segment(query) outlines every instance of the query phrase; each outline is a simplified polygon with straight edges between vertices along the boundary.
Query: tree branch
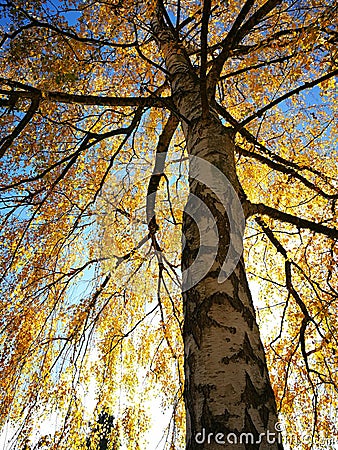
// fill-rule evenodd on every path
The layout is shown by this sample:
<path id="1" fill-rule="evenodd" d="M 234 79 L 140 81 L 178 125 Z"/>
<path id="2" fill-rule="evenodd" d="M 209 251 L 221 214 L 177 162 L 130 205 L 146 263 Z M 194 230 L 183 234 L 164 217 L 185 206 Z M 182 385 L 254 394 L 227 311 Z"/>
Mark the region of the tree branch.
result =
<path id="1" fill-rule="evenodd" d="M 257 25 L 279 4 L 283 2 L 280 0 L 267 0 L 243 25 L 238 32 L 238 37 L 237 39 L 241 40 Z"/>
<path id="2" fill-rule="evenodd" d="M 28 124 L 34 115 L 37 110 L 39 106 L 40 100 L 40 96 L 36 96 L 32 98 L 30 106 L 24 116 L 19 123 L 11 133 L 5 137 L 0 140 L 0 158 L 2 158 L 7 150 L 13 142 L 20 134 Z"/>
<path id="3" fill-rule="evenodd" d="M 172 78 L 177 77 L 178 73 L 183 73 L 191 78 L 191 82 L 197 79 L 195 72 L 185 48 L 178 40 L 176 34 L 176 30 L 171 28 L 170 26 L 166 24 L 163 15 L 163 11 L 161 7 L 161 0 L 157 0 L 157 5 L 151 23 L 151 27 L 153 35 L 163 52 L 166 60 L 166 66 Z M 170 53 L 168 50 L 168 43 L 170 43 Z M 173 80 L 171 80 L 172 88 L 173 88 Z M 175 95 L 175 88 L 173 91 Z"/>
<path id="4" fill-rule="evenodd" d="M 201 52 L 200 75 L 200 89 L 202 112 L 202 117 L 205 118 L 208 116 L 209 110 L 209 106 L 207 90 L 207 78 L 206 74 L 207 68 L 208 44 L 208 29 L 211 7 L 211 0 L 204 0 L 203 7 L 202 19 L 201 34 L 200 41 L 201 39 Z"/>
<path id="5" fill-rule="evenodd" d="M 302 354 L 307 371 L 308 377 L 312 387 L 314 387 L 310 376 L 311 371 L 309 365 L 308 358 L 308 354 L 306 351 L 306 337 L 305 333 L 309 322 L 312 322 L 316 328 L 319 332 L 321 334 L 318 324 L 315 321 L 311 316 L 305 304 L 293 285 L 292 278 L 292 263 L 288 259 L 287 252 L 282 245 L 274 235 L 272 231 L 261 218 L 256 218 L 256 221 L 260 226 L 268 238 L 271 242 L 276 248 L 278 252 L 282 254 L 285 260 L 285 275 L 286 287 L 289 293 L 295 300 L 303 315 L 301 326 L 299 332 L 299 340 Z"/>
<path id="6" fill-rule="evenodd" d="M 136 40 L 131 43 L 116 43 L 108 40 L 91 37 L 84 37 L 80 36 L 72 30 L 65 30 L 61 29 L 57 26 L 46 22 L 41 21 L 31 15 L 24 9 L 16 6 L 13 2 L 8 2 L 8 4 L 22 12 L 30 22 L 27 24 L 22 26 L 13 32 L 11 33 L 5 33 L 0 46 L 4 43 L 6 39 L 14 39 L 21 32 L 27 29 L 36 28 L 42 28 L 50 30 L 60 35 L 79 42 L 84 43 L 97 45 L 101 46 L 107 46 L 115 48 L 126 48 L 135 47 L 137 44 Z"/>
<path id="7" fill-rule="evenodd" d="M 175 27 L 174 26 L 167 11 L 163 2 L 163 0 L 158 0 L 158 4 L 161 12 L 162 13 L 169 28 L 173 36 L 175 36 L 178 41 L 179 37 Z"/>
<path id="8" fill-rule="evenodd" d="M 260 154 L 250 151 L 238 146 L 236 146 L 237 153 L 244 155 L 244 156 L 253 158 L 266 165 L 274 170 L 290 175 L 297 179 L 301 182 L 307 187 L 323 197 L 330 200 L 338 199 L 338 194 L 328 194 L 295 170 L 294 168 L 288 167 L 283 164 L 273 161 Z"/>
<path id="9" fill-rule="evenodd" d="M 161 179 L 164 174 L 165 161 L 170 143 L 179 123 L 179 119 L 173 114 L 171 114 L 163 129 L 162 134 L 160 135 L 156 151 L 156 157 L 154 169 L 148 185 L 146 209 L 147 220 L 149 232 L 155 250 L 160 250 L 155 238 L 155 234 L 159 227 L 156 221 L 155 205 L 156 203 L 156 195 L 159 185 Z"/>
<path id="10" fill-rule="evenodd" d="M 257 214 L 262 215 L 266 215 L 273 219 L 288 223 L 294 225 L 298 228 L 303 229 L 308 229 L 318 233 L 323 234 L 332 239 L 338 239 L 338 229 L 328 227 L 324 225 L 283 212 L 276 209 L 268 206 L 262 203 L 256 204 L 247 201 L 245 208 L 247 213 L 247 217 Z"/>
<path id="11" fill-rule="evenodd" d="M 243 73 L 245 73 L 251 70 L 259 69 L 259 68 L 268 66 L 274 64 L 283 62 L 290 59 L 295 56 L 295 54 L 291 54 L 286 56 L 270 60 L 271 61 L 266 61 L 258 64 L 246 67 L 237 70 L 229 73 L 220 77 L 220 81 L 227 79 L 231 77 L 239 75 Z"/>
<path id="12" fill-rule="evenodd" d="M 313 87 L 337 75 L 338 73 L 338 69 L 337 69 L 322 76 L 317 79 L 310 82 L 307 82 L 300 86 L 279 97 L 268 104 L 253 114 L 242 121 L 238 126 L 242 127 L 246 125 L 253 120 L 262 116 L 265 112 L 287 99 L 294 95 L 298 94 L 302 91 Z"/>
<path id="13" fill-rule="evenodd" d="M 223 67 L 224 63 L 228 57 L 231 49 L 235 44 L 239 42 L 237 37 L 238 29 L 254 4 L 256 0 L 246 0 L 246 1 L 226 37 L 220 44 L 222 48 L 221 52 L 214 61 L 213 66 L 209 73 L 208 79 L 210 85 L 212 89 L 216 84 Z"/>
<path id="14" fill-rule="evenodd" d="M 160 97 L 156 94 L 150 95 L 147 97 L 118 97 L 110 96 L 104 97 L 92 95 L 83 95 L 52 91 L 43 91 L 28 85 L 12 80 L 0 77 L 0 82 L 6 85 L 22 89 L 21 91 L 16 91 L 15 94 L 21 98 L 28 98 L 32 99 L 41 96 L 41 99 L 55 102 L 71 104 L 80 104 L 88 106 L 129 106 L 156 107 L 165 108 L 169 106 L 174 107 L 170 97 Z M 7 95 L 13 95 L 10 90 Z"/>
<path id="15" fill-rule="evenodd" d="M 215 60 L 212 68 L 209 73 L 209 77 L 210 88 L 214 90 L 225 62 L 236 45 L 240 43 L 243 38 L 281 2 L 281 0 L 269 0 L 264 4 L 240 27 L 254 4 L 254 0 L 247 0 L 244 5 L 241 11 L 237 17 L 231 29 L 225 39 L 221 43 L 222 50 Z"/>
<path id="16" fill-rule="evenodd" d="M 279 171 L 293 175 L 311 189 L 312 189 L 321 196 L 330 200 L 338 198 L 338 194 L 328 194 L 295 171 L 300 170 L 306 170 L 322 178 L 322 173 L 311 167 L 305 166 L 299 167 L 297 163 L 285 159 L 274 153 L 258 141 L 256 137 L 249 132 L 246 128 L 240 126 L 239 122 L 222 106 L 218 102 L 213 102 L 213 105 L 220 115 L 228 121 L 234 128 L 237 131 L 249 142 L 253 144 L 273 160 L 277 161 L 276 163 L 263 156 L 251 151 L 243 149 L 237 145 L 237 150 L 247 156 L 252 157 L 268 165 L 272 168 Z M 296 169 L 294 171 L 290 168 Z"/>

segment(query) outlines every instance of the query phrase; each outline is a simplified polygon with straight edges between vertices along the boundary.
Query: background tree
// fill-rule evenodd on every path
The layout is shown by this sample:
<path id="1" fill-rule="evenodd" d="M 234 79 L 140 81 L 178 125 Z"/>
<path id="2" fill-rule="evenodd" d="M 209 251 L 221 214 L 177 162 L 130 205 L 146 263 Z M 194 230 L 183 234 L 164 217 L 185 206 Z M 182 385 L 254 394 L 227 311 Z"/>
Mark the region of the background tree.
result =
<path id="1" fill-rule="evenodd" d="M 163 446 L 196 449 L 195 435 L 204 428 L 211 433 L 252 433 L 256 441 L 260 432 L 274 431 L 278 412 L 293 448 L 306 448 L 336 434 L 337 384 L 336 374 L 337 288 L 337 171 L 334 98 L 337 69 L 336 3 L 316 0 L 223 2 L 156 1 L 29 1 L 1 2 L 1 158 L 2 227 L 1 256 L 1 424 L 15 430 L 15 446 L 23 449 L 43 418 L 56 423 L 50 448 L 84 448 L 88 397 L 95 393 L 95 411 L 108 407 L 116 412 L 116 430 L 128 448 L 147 448 L 143 438 L 150 422 L 149 399 L 160 391 L 162 407 L 173 410 Z M 201 159 L 225 174 L 242 206 L 246 220 L 245 253 L 225 282 L 221 268 L 241 226 L 233 208 L 221 201 L 234 191 L 212 192 L 210 184 L 219 174 L 214 168 L 204 185 L 198 177 Z M 218 251 L 208 273 L 191 286 L 190 279 L 181 280 L 181 272 L 192 266 L 209 228 L 219 233 Z M 195 223 L 198 200 L 212 212 L 212 225 L 200 214 L 201 223 Z M 261 290 L 254 309 L 246 276 Z M 199 262 L 204 265 L 215 248 L 206 246 Z M 238 444 L 238 448 L 265 448 L 251 442 Z M 185 236 L 182 256 L 180 239 L 182 223 Z M 193 160 L 188 174 L 188 156 L 202 158 Z M 261 344 L 257 323 L 258 319 L 265 348 Z M 219 448 L 214 441 L 206 448 Z M 277 441 L 271 448 L 282 448 Z"/>
<path id="2" fill-rule="evenodd" d="M 101 450 L 109 450 L 107 449 L 116 450 L 119 448 L 118 442 L 114 441 L 114 437 L 112 433 L 114 429 L 114 417 L 105 410 L 100 412 L 96 421 L 96 425 L 91 429 L 86 441 L 87 447 L 88 449 Z"/>

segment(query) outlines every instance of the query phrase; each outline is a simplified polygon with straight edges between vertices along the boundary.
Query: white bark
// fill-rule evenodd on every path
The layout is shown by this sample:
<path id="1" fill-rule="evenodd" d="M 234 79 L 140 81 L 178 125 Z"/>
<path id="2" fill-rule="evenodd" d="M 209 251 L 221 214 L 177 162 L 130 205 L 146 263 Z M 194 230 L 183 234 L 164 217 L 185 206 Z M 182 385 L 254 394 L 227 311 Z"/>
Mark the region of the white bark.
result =
<path id="1" fill-rule="evenodd" d="M 274 427 L 277 422 L 276 405 L 267 370 L 266 361 L 242 259 L 226 282 L 219 283 L 220 269 L 226 257 L 230 239 L 229 221 L 221 201 L 208 187 L 191 178 L 189 192 L 201 200 L 210 210 L 216 223 L 220 243 L 216 259 L 206 276 L 193 287 L 183 293 L 184 311 L 185 383 L 185 399 L 187 418 L 187 450 L 202 449 L 212 450 L 221 448 L 234 449 L 282 449 Z M 232 131 L 224 127 L 212 109 L 206 119 L 202 117 L 202 110 L 199 80 L 194 73 L 186 56 L 159 15 L 153 22 L 153 32 L 165 57 L 166 67 L 169 73 L 173 99 L 181 118 L 189 154 L 202 158 L 218 168 L 228 179 L 240 198 L 244 201 L 244 195 L 237 178 L 234 157 L 234 145 Z M 198 252 L 200 239 L 197 224 L 185 213 L 183 227 L 185 242 L 182 258 L 182 270 L 187 269 L 193 262 Z M 205 252 L 206 265 L 210 259 Z M 193 203 L 188 209 L 194 209 Z"/>
<path id="2" fill-rule="evenodd" d="M 227 280 L 222 283 L 218 282 L 219 270 L 224 260 L 229 246 L 229 224 L 222 203 L 208 188 L 193 180 L 190 184 L 190 191 L 207 205 L 215 218 L 220 238 L 220 245 L 215 263 L 205 278 L 192 288 L 183 294 L 185 323 L 184 328 L 185 363 L 185 398 L 187 414 L 187 449 L 204 448 L 211 450 L 215 448 L 261 449 L 268 448 L 273 449 L 282 448 L 280 443 L 270 434 L 269 442 L 259 433 L 275 433 L 277 418 L 274 396 L 270 385 L 263 348 L 242 260 Z M 200 119 L 187 134 L 187 145 L 189 153 L 204 158 L 223 172 L 240 194 L 234 163 L 234 145 L 230 134 L 215 118 L 207 122 Z M 182 270 L 186 269 L 193 261 L 199 244 L 199 233 L 196 225 L 190 217 L 185 215 L 183 229 L 186 240 L 182 261 Z M 211 443 L 197 444 L 195 436 L 204 430 Z M 223 444 L 217 444 L 214 439 L 219 432 L 224 435 Z M 234 448 L 234 441 L 227 443 L 226 439 L 236 435 L 239 443 Z M 251 444 L 251 436 L 255 443 Z"/>

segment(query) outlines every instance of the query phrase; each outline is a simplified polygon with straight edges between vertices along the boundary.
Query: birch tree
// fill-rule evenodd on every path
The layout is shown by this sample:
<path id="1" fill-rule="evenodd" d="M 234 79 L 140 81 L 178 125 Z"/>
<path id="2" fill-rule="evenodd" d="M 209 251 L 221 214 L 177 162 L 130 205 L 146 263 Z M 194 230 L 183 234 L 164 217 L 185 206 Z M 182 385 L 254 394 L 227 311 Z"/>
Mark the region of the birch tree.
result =
<path id="1" fill-rule="evenodd" d="M 13 448 L 31 448 L 42 420 L 55 423 L 47 448 L 88 448 L 85 426 L 104 410 L 115 419 L 110 441 L 105 436 L 105 446 L 116 448 L 151 448 L 147 434 L 153 416 L 154 396 L 160 398 L 162 409 L 172 412 L 160 446 L 170 449 L 282 449 L 283 445 L 306 450 L 337 437 L 337 371 L 336 367 L 337 303 L 337 178 L 335 78 L 337 74 L 337 5 L 319 0 L 226 2 L 157 1 L 4 0 L 0 5 L 1 28 L 1 220 L 1 425 L 11 431 Z M 253 300 L 249 286 L 260 293 Z"/>

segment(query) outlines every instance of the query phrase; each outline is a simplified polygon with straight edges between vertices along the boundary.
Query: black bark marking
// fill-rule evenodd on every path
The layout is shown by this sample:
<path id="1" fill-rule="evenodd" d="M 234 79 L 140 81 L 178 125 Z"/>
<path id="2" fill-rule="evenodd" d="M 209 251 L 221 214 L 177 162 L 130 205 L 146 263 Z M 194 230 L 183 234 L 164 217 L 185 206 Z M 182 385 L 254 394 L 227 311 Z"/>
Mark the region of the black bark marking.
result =
<path id="1" fill-rule="evenodd" d="M 231 280 L 234 288 L 233 296 L 232 300 L 229 296 L 229 299 L 233 307 L 239 312 L 241 312 L 244 319 L 248 325 L 251 331 L 256 321 L 254 313 L 253 305 L 252 310 L 248 307 L 244 306 L 240 299 L 239 294 L 239 288 L 241 285 L 244 289 L 246 294 L 250 300 L 251 305 L 252 303 L 251 295 L 247 283 L 243 283 L 242 271 L 241 269 L 240 274 L 241 281 L 233 271 L 231 276 Z"/>
<path id="2" fill-rule="evenodd" d="M 213 423 L 213 417 L 208 405 L 208 401 L 210 398 L 210 394 L 212 390 L 216 390 L 216 386 L 210 384 L 206 384 L 204 385 L 198 385 L 197 387 L 197 391 L 202 394 L 203 398 L 203 403 L 202 412 L 201 423 L 202 427 L 203 427 L 210 432 L 212 431 Z"/>
<path id="3" fill-rule="evenodd" d="M 259 410 L 259 414 L 263 424 L 264 428 L 267 428 L 269 419 L 270 413 L 269 409 L 265 406 L 267 405 L 262 405 L 262 406 Z"/>
<path id="4" fill-rule="evenodd" d="M 188 415 L 190 416 L 189 424 L 191 431 L 191 436 L 194 437 L 199 430 L 196 429 L 197 419 L 195 413 L 195 409 L 192 407 L 195 403 L 197 395 L 195 385 L 192 381 L 192 377 L 185 377 L 184 392 L 185 407 Z M 185 369 L 185 373 L 195 374 L 196 368 L 196 364 L 194 355 L 190 355 L 192 354 L 186 356 L 184 363 Z"/>
<path id="5" fill-rule="evenodd" d="M 201 341 L 202 337 L 203 321 L 200 316 L 199 311 L 197 306 L 200 302 L 200 295 L 196 289 L 192 288 L 190 290 L 183 294 L 184 308 L 184 314 L 185 320 L 183 326 L 183 333 L 184 341 L 185 343 L 188 336 L 192 336 L 194 339 L 198 348 L 200 348 Z"/>
<path id="6" fill-rule="evenodd" d="M 256 355 L 252 347 L 248 337 L 247 333 L 245 333 L 243 344 L 241 349 L 236 353 L 230 357 L 226 356 L 227 357 L 222 358 L 221 362 L 226 365 L 231 363 L 235 363 L 241 360 L 245 361 L 247 365 L 250 362 L 257 365 L 259 368 L 261 376 L 263 376 L 265 371 L 265 365 L 263 361 Z"/>
<path id="7" fill-rule="evenodd" d="M 262 377 L 265 371 L 265 362 L 261 360 L 259 356 L 257 356 L 257 355 L 252 347 L 248 336 L 246 332 L 245 334 L 243 348 L 244 353 L 246 356 L 246 361 L 247 363 L 250 359 L 253 363 L 256 363 L 259 368 L 261 376 L 262 374 Z"/>
<path id="8" fill-rule="evenodd" d="M 271 387 L 269 382 L 267 381 L 264 388 L 263 393 L 258 392 L 255 387 L 248 373 L 246 371 L 246 384 L 244 392 L 242 393 L 241 400 L 247 405 L 251 406 L 257 410 L 261 408 L 262 406 L 274 402 L 274 395 Z"/>
<path id="9" fill-rule="evenodd" d="M 244 433 L 246 433 L 247 438 L 245 442 L 243 442 L 245 445 L 245 449 L 248 450 L 259 450 L 260 444 L 261 443 L 257 443 L 259 440 L 259 433 L 256 428 L 246 407 L 245 412 L 245 418 L 244 429 L 241 435 L 242 440 L 244 440 Z"/>

